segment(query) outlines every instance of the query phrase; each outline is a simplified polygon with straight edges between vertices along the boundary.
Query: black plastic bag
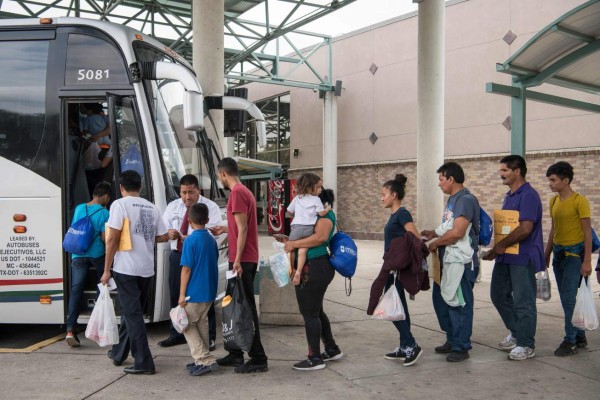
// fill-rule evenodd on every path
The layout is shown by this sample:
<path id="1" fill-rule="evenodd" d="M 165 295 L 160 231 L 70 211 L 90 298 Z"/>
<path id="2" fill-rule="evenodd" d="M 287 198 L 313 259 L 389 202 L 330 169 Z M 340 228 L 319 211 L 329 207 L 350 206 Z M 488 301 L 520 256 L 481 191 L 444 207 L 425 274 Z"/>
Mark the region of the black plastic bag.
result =
<path id="1" fill-rule="evenodd" d="M 226 350 L 242 350 L 248 352 L 252 345 L 255 330 L 252 311 L 249 305 L 243 290 L 242 283 L 239 276 L 228 280 L 227 295 L 223 300 L 222 307 L 222 314 L 223 318 L 222 327 L 224 346 Z M 228 296 L 231 296 L 230 301 L 226 300 Z"/>

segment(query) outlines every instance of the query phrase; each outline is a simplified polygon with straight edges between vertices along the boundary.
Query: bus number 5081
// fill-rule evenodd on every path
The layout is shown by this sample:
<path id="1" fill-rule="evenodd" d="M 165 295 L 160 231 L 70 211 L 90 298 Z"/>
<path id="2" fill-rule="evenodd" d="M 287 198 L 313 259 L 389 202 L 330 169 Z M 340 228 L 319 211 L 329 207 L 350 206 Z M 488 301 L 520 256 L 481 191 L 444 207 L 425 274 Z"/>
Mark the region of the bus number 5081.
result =
<path id="1" fill-rule="evenodd" d="M 108 79 L 109 77 L 109 71 L 108 69 L 104 70 L 79 69 L 78 72 L 78 81 L 87 80 L 97 80 Z"/>

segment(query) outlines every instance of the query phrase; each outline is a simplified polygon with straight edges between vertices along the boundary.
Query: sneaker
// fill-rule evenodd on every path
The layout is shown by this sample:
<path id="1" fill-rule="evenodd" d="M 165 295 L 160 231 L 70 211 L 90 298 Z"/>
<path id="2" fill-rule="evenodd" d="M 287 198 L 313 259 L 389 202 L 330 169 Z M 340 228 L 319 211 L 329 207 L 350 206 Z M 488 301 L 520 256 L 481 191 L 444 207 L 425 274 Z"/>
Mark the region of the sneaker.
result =
<path id="1" fill-rule="evenodd" d="M 581 336 L 577 336 L 576 339 L 576 347 L 579 348 L 583 348 L 587 347 L 588 343 L 585 335 Z"/>
<path id="2" fill-rule="evenodd" d="M 321 359 L 325 362 L 329 361 L 333 361 L 341 359 L 344 355 L 339 348 L 338 346 L 335 350 L 326 350 L 322 353 L 321 354 Z"/>
<path id="3" fill-rule="evenodd" d="M 216 345 L 215 340 L 211 339 L 209 342 L 209 351 L 215 351 L 216 349 Z"/>
<path id="4" fill-rule="evenodd" d="M 469 358 L 470 357 L 468 351 L 454 351 L 454 350 L 450 352 L 446 358 L 447 362 L 461 362 Z"/>
<path id="5" fill-rule="evenodd" d="M 404 349 L 399 346 L 397 347 L 396 347 L 394 351 L 389 353 L 385 354 L 384 358 L 390 360 L 404 360 L 406 357 L 405 349 Z"/>
<path id="6" fill-rule="evenodd" d="M 511 335 L 513 334 L 510 334 L 500 342 L 498 344 L 501 350 L 508 351 L 512 350 L 513 349 L 517 346 L 516 339 Z"/>
<path id="7" fill-rule="evenodd" d="M 535 352 L 533 348 L 527 347 L 516 346 L 508 355 L 508 359 L 512 360 L 516 360 L 519 361 L 529 359 L 535 357 Z"/>
<path id="8" fill-rule="evenodd" d="M 158 342 L 157 344 L 161 347 L 170 347 L 187 343 L 186 339 L 182 334 L 181 336 L 175 337 L 168 337 L 168 338 Z"/>
<path id="9" fill-rule="evenodd" d="M 322 358 L 308 358 L 307 359 L 301 362 L 297 363 L 293 365 L 293 369 L 298 370 L 308 371 L 309 370 L 319 370 L 325 368 L 326 366 Z"/>
<path id="10" fill-rule="evenodd" d="M 259 362 L 253 361 L 252 359 L 247 362 L 235 368 L 234 372 L 239 373 L 245 373 L 264 372 L 268 371 L 268 366 L 267 361 Z"/>
<path id="11" fill-rule="evenodd" d="M 196 363 L 195 362 L 191 362 L 191 363 L 186 364 L 186 370 L 190 371 L 196 367 Z"/>
<path id="12" fill-rule="evenodd" d="M 68 331 L 66 335 L 65 340 L 70 347 L 79 347 L 80 345 L 80 341 L 77 336 L 73 331 Z"/>
<path id="13" fill-rule="evenodd" d="M 111 350 L 110 349 L 107 353 L 107 357 L 111 360 L 113 365 L 117 366 L 121 366 L 122 364 L 123 363 L 116 360 L 114 360 Z"/>
<path id="14" fill-rule="evenodd" d="M 418 344 L 413 345 L 412 347 L 408 346 L 405 349 L 405 353 L 406 357 L 404 360 L 403 365 L 406 366 L 410 366 L 416 363 L 418 359 L 422 354 L 422 350 Z"/>
<path id="15" fill-rule="evenodd" d="M 214 371 L 218 368 L 218 364 L 217 363 L 213 363 L 209 365 L 204 365 L 202 364 L 194 366 L 193 368 L 188 371 L 190 371 L 190 375 L 195 376 L 200 376 Z"/>
<path id="16" fill-rule="evenodd" d="M 563 357 L 570 356 L 576 354 L 576 350 L 577 348 L 576 344 L 568 343 L 570 342 L 563 341 L 558 348 L 554 351 L 554 355 L 558 357 Z"/>
<path id="17" fill-rule="evenodd" d="M 434 349 L 436 353 L 443 354 L 451 353 L 452 351 L 452 345 L 450 344 L 451 343 L 447 341 L 442 345 L 438 346 Z"/>
<path id="18" fill-rule="evenodd" d="M 230 353 L 226 356 L 222 358 L 216 360 L 216 363 L 220 366 L 227 366 L 238 367 L 243 365 L 244 363 L 244 359 L 242 355 L 242 357 L 238 357 Z"/>

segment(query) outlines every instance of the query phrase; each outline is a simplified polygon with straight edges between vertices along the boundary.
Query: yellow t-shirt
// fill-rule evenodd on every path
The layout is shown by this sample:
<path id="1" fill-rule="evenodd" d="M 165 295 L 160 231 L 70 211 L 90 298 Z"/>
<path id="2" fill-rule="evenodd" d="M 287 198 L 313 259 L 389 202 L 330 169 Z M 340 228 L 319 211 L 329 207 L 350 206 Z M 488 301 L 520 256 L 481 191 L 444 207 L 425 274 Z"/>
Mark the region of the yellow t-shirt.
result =
<path id="1" fill-rule="evenodd" d="M 575 193 L 570 197 L 562 202 L 559 195 L 554 196 L 550 201 L 550 213 L 554 223 L 554 231 L 553 242 L 560 245 L 569 246 L 584 242 L 584 234 L 580 220 L 591 217 L 589 202 L 584 196 L 578 193 Z"/>

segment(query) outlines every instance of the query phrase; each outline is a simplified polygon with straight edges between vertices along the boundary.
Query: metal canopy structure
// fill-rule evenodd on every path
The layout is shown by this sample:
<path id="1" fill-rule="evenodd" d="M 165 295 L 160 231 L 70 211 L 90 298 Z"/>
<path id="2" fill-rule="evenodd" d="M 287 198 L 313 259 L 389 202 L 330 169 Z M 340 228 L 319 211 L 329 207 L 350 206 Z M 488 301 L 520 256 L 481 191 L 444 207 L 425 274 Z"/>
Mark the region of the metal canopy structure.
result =
<path id="1" fill-rule="evenodd" d="M 331 51 L 331 37 L 300 30 L 302 26 L 344 7 L 357 0 L 224 0 L 224 19 L 226 40 L 225 59 L 225 75 L 232 88 L 250 82 L 259 82 L 329 91 L 336 90 L 332 82 Z M 192 53 L 192 27 L 191 23 L 192 0 L 17 0 L 7 1 L 0 0 L 0 18 L 7 18 L 71 16 L 104 20 L 126 25 L 150 35 L 191 61 Z M 321 48 L 326 48 L 328 57 L 325 67 L 320 70 L 309 59 Z M 292 74 L 301 69 L 309 70 L 311 78 L 300 82 L 291 78 Z M 263 17 L 254 20 L 241 18 L 250 10 Z M 312 38 L 310 47 L 307 51 L 298 43 L 306 42 L 306 38 Z"/>
<path id="2" fill-rule="evenodd" d="M 600 104 L 592 103 L 533 91 L 529 89 L 546 83 L 592 94 L 600 95 L 600 0 L 591 0 L 571 10 L 547 26 L 530 39 L 527 43 L 505 62 L 496 66 L 497 71 L 512 75 L 512 86 L 490 83 L 486 84 L 486 92 L 510 96 L 512 121 L 511 136 L 511 150 L 513 154 L 525 155 L 525 131 L 526 99 L 593 112 L 600 112 Z"/>

